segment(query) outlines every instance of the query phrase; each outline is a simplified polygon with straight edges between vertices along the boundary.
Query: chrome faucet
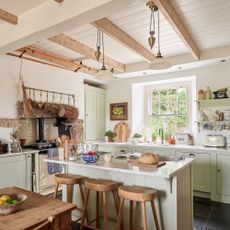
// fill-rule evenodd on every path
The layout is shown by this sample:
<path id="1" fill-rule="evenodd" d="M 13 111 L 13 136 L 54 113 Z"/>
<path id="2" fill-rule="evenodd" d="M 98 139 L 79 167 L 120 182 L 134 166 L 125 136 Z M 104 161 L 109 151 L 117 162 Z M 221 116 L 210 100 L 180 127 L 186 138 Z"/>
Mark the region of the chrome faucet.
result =
<path id="1" fill-rule="evenodd" d="M 163 129 L 161 127 L 159 130 L 159 135 L 161 139 L 161 144 L 163 144 Z"/>

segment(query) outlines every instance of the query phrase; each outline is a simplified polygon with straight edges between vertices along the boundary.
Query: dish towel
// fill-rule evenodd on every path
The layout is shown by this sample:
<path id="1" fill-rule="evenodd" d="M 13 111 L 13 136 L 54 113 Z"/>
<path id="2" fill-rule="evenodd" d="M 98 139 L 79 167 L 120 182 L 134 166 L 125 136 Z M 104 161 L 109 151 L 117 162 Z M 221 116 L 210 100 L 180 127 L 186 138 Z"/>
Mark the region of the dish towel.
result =
<path id="1" fill-rule="evenodd" d="M 47 162 L 48 173 L 51 174 L 57 173 L 62 171 L 62 169 L 61 165 L 57 163 L 53 163 Z M 58 157 L 59 155 L 58 148 L 50 148 L 52 149 L 48 149 L 48 151 L 47 158 L 50 159 L 48 158 Z"/>

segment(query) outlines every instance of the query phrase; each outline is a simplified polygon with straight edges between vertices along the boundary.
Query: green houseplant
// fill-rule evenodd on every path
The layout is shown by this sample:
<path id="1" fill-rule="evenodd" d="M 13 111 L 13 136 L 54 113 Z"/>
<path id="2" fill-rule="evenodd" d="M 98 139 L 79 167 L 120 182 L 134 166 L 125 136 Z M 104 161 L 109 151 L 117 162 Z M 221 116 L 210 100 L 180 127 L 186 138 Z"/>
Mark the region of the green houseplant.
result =
<path id="1" fill-rule="evenodd" d="M 104 136 L 107 136 L 109 142 L 113 142 L 114 137 L 116 137 L 116 133 L 111 130 L 109 130 L 105 132 Z"/>
<path id="2" fill-rule="evenodd" d="M 141 140 L 143 139 L 141 134 L 137 133 L 134 133 L 133 136 L 133 143 L 136 144 L 143 141 Z"/>

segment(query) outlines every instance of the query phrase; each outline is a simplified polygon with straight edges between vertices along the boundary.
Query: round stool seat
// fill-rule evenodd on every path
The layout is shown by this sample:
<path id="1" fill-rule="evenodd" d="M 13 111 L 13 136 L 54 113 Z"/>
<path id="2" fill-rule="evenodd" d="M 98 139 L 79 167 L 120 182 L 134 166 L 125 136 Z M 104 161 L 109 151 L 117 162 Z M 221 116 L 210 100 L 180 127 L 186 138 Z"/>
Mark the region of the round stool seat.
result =
<path id="1" fill-rule="evenodd" d="M 110 180 L 100 179 L 99 179 L 88 179 L 84 180 L 85 189 L 86 188 L 90 190 L 102 192 L 107 192 L 112 191 L 117 189 L 120 184 L 120 183 Z"/>
<path id="2" fill-rule="evenodd" d="M 147 188 L 143 187 L 133 186 L 120 186 L 118 189 L 119 196 L 129 200 L 136 201 L 149 201 L 153 200 L 156 192 L 154 189 Z"/>
<path id="3" fill-rule="evenodd" d="M 79 175 L 69 174 L 55 174 L 55 182 L 59 184 L 71 185 L 78 184 L 83 181 L 84 177 Z"/>

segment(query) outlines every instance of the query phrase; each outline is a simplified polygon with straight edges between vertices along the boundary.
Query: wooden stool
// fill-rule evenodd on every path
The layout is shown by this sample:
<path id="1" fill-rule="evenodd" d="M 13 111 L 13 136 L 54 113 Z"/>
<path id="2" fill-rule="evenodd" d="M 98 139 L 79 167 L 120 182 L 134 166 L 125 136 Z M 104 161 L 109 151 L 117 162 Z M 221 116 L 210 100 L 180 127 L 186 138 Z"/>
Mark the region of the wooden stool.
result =
<path id="1" fill-rule="evenodd" d="M 121 186 L 118 188 L 118 192 L 120 197 L 120 204 L 118 218 L 116 228 L 116 230 L 120 230 L 121 223 L 122 219 L 122 213 L 124 204 L 124 200 L 126 199 L 130 201 L 130 230 L 133 230 L 133 202 L 141 202 L 141 206 L 143 222 L 143 230 L 147 230 L 147 226 L 146 207 L 146 202 L 148 201 L 150 202 L 156 227 L 157 230 L 159 230 L 160 229 L 157 217 L 156 209 L 155 208 L 154 199 L 156 192 L 155 190 L 147 188 L 135 186 Z"/>
<path id="2" fill-rule="evenodd" d="M 74 185 L 79 185 L 80 192 L 81 194 L 82 201 L 84 204 L 84 200 L 83 183 L 83 179 L 84 181 L 85 177 L 79 175 L 69 174 L 55 174 L 55 178 L 56 186 L 53 199 L 54 197 L 54 200 L 57 196 L 58 189 L 59 185 L 66 185 L 67 187 L 67 201 L 68 203 L 72 203 L 73 201 L 73 195 Z M 82 211 L 82 209 L 77 207 L 77 205 L 76 204 L 76 208 L 78 211 Z M 77 220 L 76 221 L 76 222 L 80 220 L 81 218 Z"/>
<path id="3" fill-rule="evenodd" d="M 85 181 L 84 179 L 85 193 L 85 200 L 82 217 L 82 221 L 80 230 L 83 230 L 84 228 L 85 227 L 98 230 L 100 229 L 99 226 L 99 192 L 103 193 L 102 194 L 103 200 L 103 204 L 104 224 L 104 229 L 107 230 L 109 229 L 108 224 L 108 215 L 107 204 L 106 193 L 108 192 L 112 192 L 115 206 L 116 213 L 118 216 L 118 206 L 117 199 L 116 195 L 117 189 L 121 184 L 121 183 L 109 180 L 99 179 L 86 179 Z M 95 221 L 96 221 L 96 227 L 91 226 L 87 224 L 85 224 L 85 220 L 87 213 L 87 206 L 89 198 L 89 194 L 91 190 L 96 192 L 96 218 L 89 222 L 89 224 L 90 224 Z"/>

